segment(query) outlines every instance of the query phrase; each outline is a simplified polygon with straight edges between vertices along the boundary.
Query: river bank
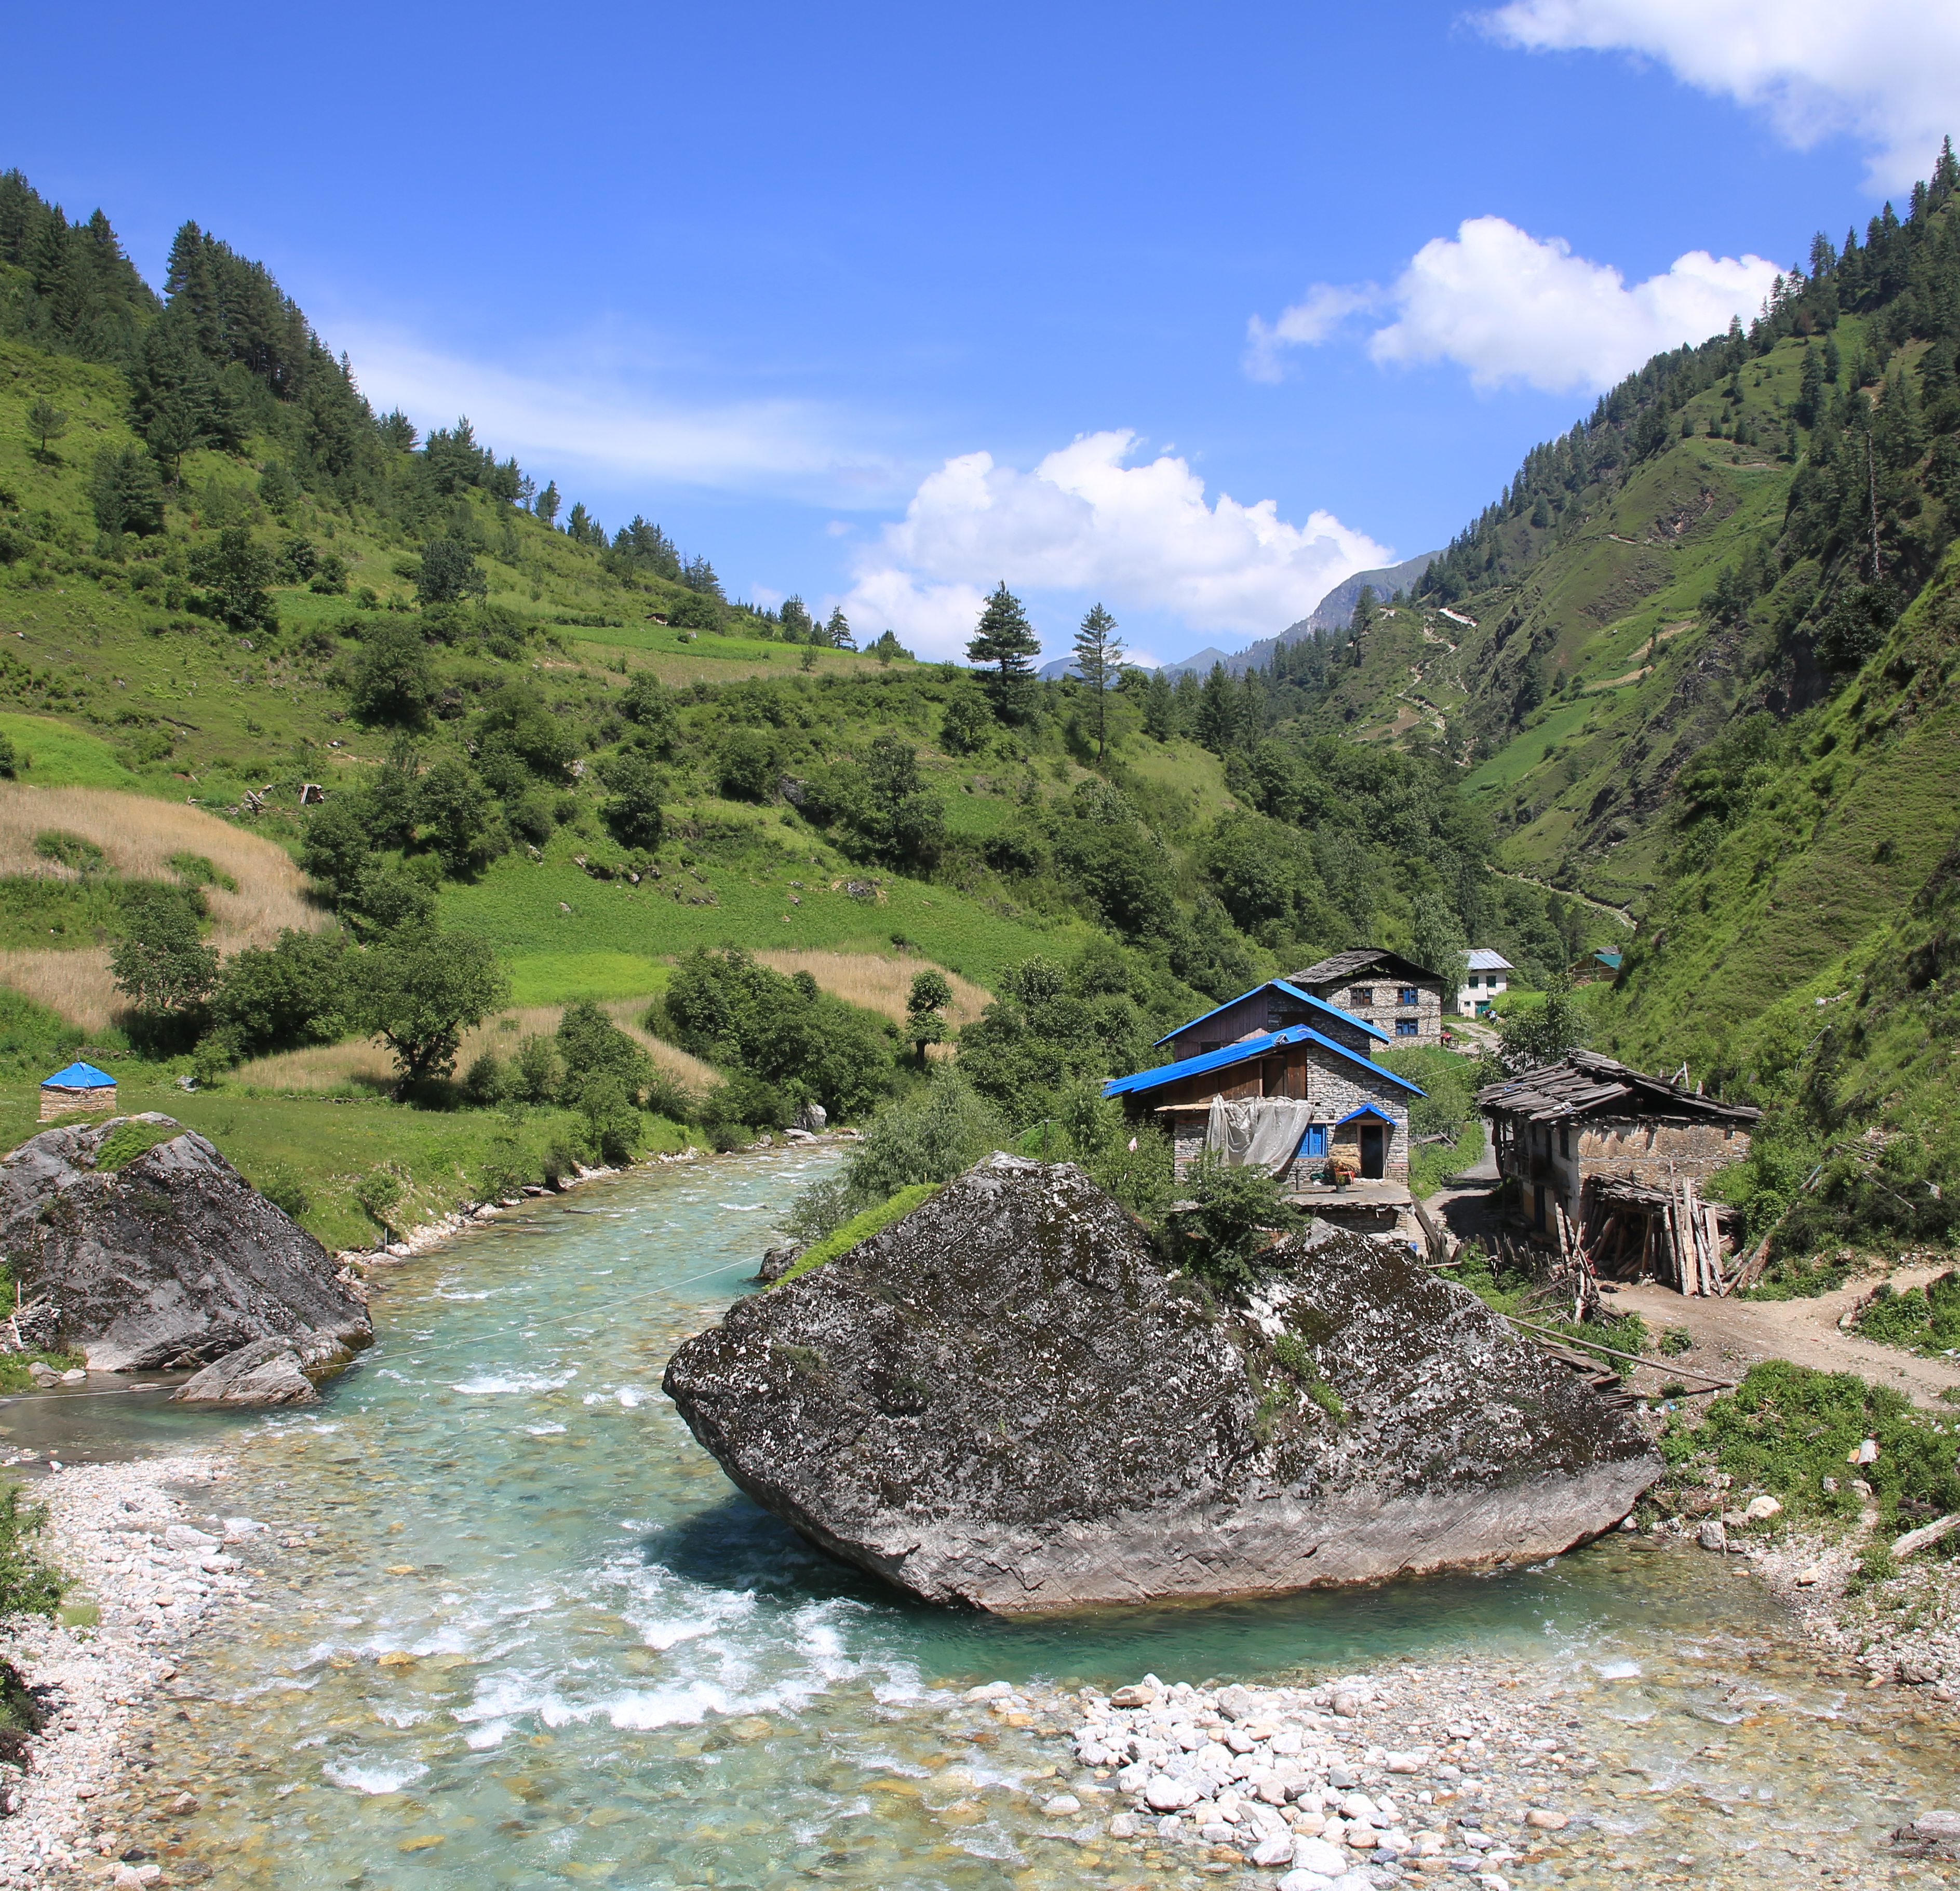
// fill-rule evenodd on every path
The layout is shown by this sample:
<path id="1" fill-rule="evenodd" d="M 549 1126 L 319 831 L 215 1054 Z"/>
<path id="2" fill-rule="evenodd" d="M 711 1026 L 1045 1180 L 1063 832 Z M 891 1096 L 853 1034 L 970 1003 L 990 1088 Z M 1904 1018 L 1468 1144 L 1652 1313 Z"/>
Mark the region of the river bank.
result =
<path id="1" fill-rule="evenodd" d="M 479 1223 L 390 1269 L 376 1345 L 317 1408 L 234 1415 L 151 1408 L 153 1459 L 51 1474 L 62 1559 L 105 1596 L 121 1641 L 50 1638 L 44 1660 L 99 1662 L 73 1681 L 75 1781 L 97 1791 L 35 1799 L 48 1842 L 17 1819 L 0 1820 L 0 1865 L 22 1884 L 113 1881 L 113 1865 L 218 1891 L 307 1891 L 358 1880 L 377 1891 L 517 1891 L 568 1883 L 887 1891 L 1128 1891 L 1135 1885 L 1274 1886 L 1303 1839 L 1339 1845 L 1370 1883 L 1430 1879 L 1513 1886 L 1939 1883 L 1940 1865 L 1893 1858 L 1892 1828 L 1955 1797 L 1949 1709 L 1802 1641 L 1751 1558 L 1627 1533 L 1536 1565 L 1379 1588 L 1020 1622 L 920 1607 L 832 1563 L 732 1492 L 657 1391 L 667 1355 L 742 1293 L 775 1216 L 837 1153 L 803 1148 L 639 1169 Z M 1131 1756 L 1084 1754 L 1075 1738 L 1148 1670 L 1194 1687 L 1163 1695 L 1207 1735 L 1181 1755 L 1249 1742 L 1255 1763 L 1176 1813 L 1135 1810 Z M 212 1529 L 228 1516 L 262 1522 L 176 1621 L 180 1574 L 115 1523 L 168 1517 Z M 1349 1845 L 1351 1796 L 1362 1792 L 1409 1848 Z M 1250 1774 L 1312 1754 L 1310 1784 L 1272 1806 Z M 135 1514 L 69 1504 L 64 1488 L 107 1498 L 123 1478 L 149 1481 Z M 1247 1862 L 1271 1838 L 1253 1804 L 1286 1821 L 1288 1862 Z M 1243 1722 L 1222 1705 L 1230 1682 L 1252 1692 Z"/>

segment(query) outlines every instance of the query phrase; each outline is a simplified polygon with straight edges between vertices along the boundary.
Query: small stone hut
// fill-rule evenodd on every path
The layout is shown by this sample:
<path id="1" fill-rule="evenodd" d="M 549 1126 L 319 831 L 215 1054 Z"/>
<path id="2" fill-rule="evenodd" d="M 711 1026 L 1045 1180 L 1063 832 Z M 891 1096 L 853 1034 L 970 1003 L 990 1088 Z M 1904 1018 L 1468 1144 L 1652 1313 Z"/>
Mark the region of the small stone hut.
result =
<path id="1" fill-rule="evenodd" d="M 113 1111 L 118 1105 L 115 1078 L 87 1062 L 76 1062 L 44 1079 L 40 1088 L 40 1120 L 44 1122 L 77 1111 Z"/>
<path id="2" fill-rule="evenodd" d="M 1457 995 L 1453 984 L 1446 989 L 1443 976 L 1382 948 L 1363 947 L 1336 953 L 1287 977 L 1285 982 L 1376 1027 L 1399 1048 L 1440 1048 L 1445 1008 L 1453 1004 Z"/>
<path id="3" fill-rule="evenodd" d="M 1698 1247 L 1717 1275 L 1721 1270 L 1717 1210 L 1697 1199 L 1697 1187 L 1716 1171 L 1747 1156 L 1759 1109 L 1720 1102 L 1589 1051 L 1573 1049 L 1556 1063 L 1518 1075 L 1480 1091 L 1478 1103 L 1490 1123 L 1497 1171 L 1519 1189 L 1518 1208 L 1535 1231 L 1558 1240 L 1562 1250 L 1580 1249 L 1598 1272 L 1620 1278 L 1655 1274 L 1691 1291 L 1703 1291 L 1691 1259 Z M 1690 1255 L 1692 1285 L 1682 1275 L 1679 1256 Z"/>

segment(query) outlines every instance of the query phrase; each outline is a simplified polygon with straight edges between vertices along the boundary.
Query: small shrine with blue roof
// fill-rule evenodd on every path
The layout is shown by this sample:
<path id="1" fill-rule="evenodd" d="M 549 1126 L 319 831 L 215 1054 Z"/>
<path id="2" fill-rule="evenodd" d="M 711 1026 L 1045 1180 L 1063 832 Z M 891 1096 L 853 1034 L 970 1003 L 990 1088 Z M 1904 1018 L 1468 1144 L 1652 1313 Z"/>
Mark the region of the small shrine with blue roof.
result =
<path id="1" fill-rule="evenodd" d="M 78 1111 L 113 1111 L 117 1107 L 116 1081 L 113 1076 L 86 1062 L 77 1061 L 43 1080 L 40 1088 L 40 1120 L 44 1122 Z"/>

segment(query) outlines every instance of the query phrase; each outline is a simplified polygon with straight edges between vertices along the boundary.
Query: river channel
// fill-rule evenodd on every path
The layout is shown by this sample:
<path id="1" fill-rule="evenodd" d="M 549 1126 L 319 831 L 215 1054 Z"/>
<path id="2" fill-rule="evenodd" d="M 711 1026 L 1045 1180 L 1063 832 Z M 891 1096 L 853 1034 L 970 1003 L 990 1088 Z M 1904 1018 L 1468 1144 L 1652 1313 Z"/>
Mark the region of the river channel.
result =
<path id="1" fill-rule="evenodd" d="M 778 1887 L 822 1883 L 883 1891 L 1271 1882 L 1271 1872 L 1198 1877 L 1188 1861 L 1059 1840 L 1017 1788 L 1073 1760 L 1064 1742 L 991 1731 L 958 1693 L 987 1679 L 1112 1687 L 1151 1670 L 1168 1679 L 1324 1679 L 1396 1663 L 1488 1663 L 1493 1678 L 1564 1700 L 1596 1816 L 1550 1861 L 1509 1869 L 1512 1884 L 1892 1883 L 1882 1834 L 1917 1807 L 1958 1803 L 1947 1737 L 1888 1691 L 1882 1713 L 1794 1644 L 1768 1592 L 1732 1559 L 1605 1543 L 1528 1570 L 1274 1601 L 1015 1622 L 918 1607 L 819 1555 L 733 1489 L 658 1390 L 667 1354 L 743 1291 L 777 1210 L 836 1157 L 804 1150 L 644 1171 L 540 1204 L 388 1272 L 374 1304 L 378 1342 L 317 1409 L 222 1419 L 119 1399 L 39 1407 L 68 1450 L 222 1445 L 237 1465 L 221 1506 L 305 1543 L 266 1558 L 255 1600 L 192 1644 L 158 1718 L 152 1787 L 196 1796 L 168 1855 L 221 1891 L 358 1886 L 403 1891 L 569 1886 Z"/>

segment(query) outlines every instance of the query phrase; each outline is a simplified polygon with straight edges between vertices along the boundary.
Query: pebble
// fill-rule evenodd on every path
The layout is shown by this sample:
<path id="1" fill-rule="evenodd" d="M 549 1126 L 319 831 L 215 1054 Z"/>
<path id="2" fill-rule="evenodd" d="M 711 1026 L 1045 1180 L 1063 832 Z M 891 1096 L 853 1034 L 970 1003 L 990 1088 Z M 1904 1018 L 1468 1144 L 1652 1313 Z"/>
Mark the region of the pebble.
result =
<path id="1" fill-rule="evenodd" d="M 0 1654 L 55 1705 L 49 1724 L 33 1740 L 33 1765 L 24 1778 L 0 1772 L 0 1803 L 13 1814 L 0 1820 L 0 1885 L 11 1891 L 48 1884 L 57 1873 L 88 1873 L 116 1887 L 156 1886 L 161 1870 L 142 1859 L 109 1861 L 100 1856 L 101 1833 L 123 1829 L 133 1816 L 117 1803 L 129 1760 L 138 1757 L 133 1730 L 148 1720 L 151 1697 L 180 1672 L 173 1651 L 252 1590 L 251 1577 L 202 1567 L 215 1558 L 219 1536 L 185 1523 L 183 1488 L 221 1483 L 228 1468 L 215 1457 L 179 1456 L 113 1464 L 71 1466 L 47 1476 L 35 1489 L 51 1513 L 43 1553 L 75 1582 L 71 1600 L 94 1603 L 100 1618 L 93 1627 L 68 1628 L 34 1616 L 16 1619 L 0 1629 Z M 170 1810 L 195 1810 L 195 1797 L 181 1793 Z"/>

